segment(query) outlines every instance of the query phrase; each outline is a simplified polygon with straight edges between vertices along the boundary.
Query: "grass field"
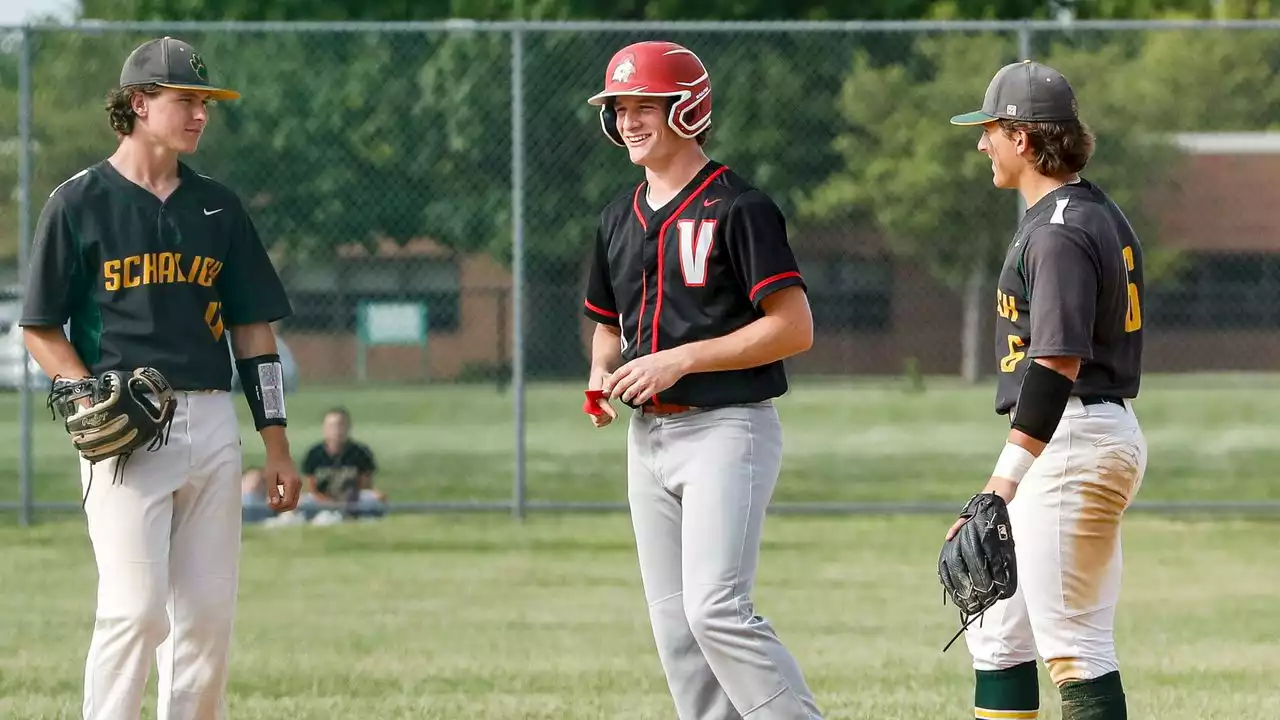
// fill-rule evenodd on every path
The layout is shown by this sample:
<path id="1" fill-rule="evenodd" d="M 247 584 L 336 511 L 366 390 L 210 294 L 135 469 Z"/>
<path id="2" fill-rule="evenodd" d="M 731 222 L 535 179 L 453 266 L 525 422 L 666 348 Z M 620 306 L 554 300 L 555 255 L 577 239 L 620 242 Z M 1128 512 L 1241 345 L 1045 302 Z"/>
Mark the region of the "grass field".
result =
<path id="1" fill-rule="evenodd" d="M 675 718 L 652 646 L 626 515 L 536 514 L 521 524 L 501 515 L 415 515 L 360 526 L 247 528 L 230 704 L 231 720 L 554 719 L 558 720 Z M 948 515 L 805 517 L 779 515 L 769 520 L 756 604 L 797 653 L 828 717 L 916 720 L 971 717 L 971 672 L 963 644 L 939 652 L 956 628 L 955 608 L 944 605 L 933 567 Z M 1250 720 L 1280 716 L 1280 602 L 1272 549 L 1280 544 L 1280 520 L 1134 514 L 1125 522 L 1126 582 L 1118 633 L 1132 718 Z M 887 382 L 803 384 L 779 404 L 789 433 L 780 501 L 940 501 L 958 507 L 988 473 L 1004 433 L 990 410 L 991 389 L 930 380 L 924 394 Z M 513 460 L 510 397 L 485 386 L 307 390 L 289 400 L 296 455 L 318 437 L 318 417 L 327 406 L 343 403 L 354 412 L 356 436 L 373 446 L 384 469 L 378 482 L 397 500 L 507 499 Z M 38 515 L 35 527 L 18 528 L 9 512 L 0 524 L 0 718 L 18 720 L 77 719 L 83 658 L 92 619 L 95 574 L 79 516 Z M 1280 414 L 1275 413 L 1276 377 L 1153 378 L 1138 409 L 1152 449 L 1140 500 L 1279 500 Z M 538 386 L 529 391 L 529 477 L 531 499 L 623 500 L 623 428 L 593 431 L 579 412 L 578 388 Z M 39 500 L 76 501 L 74 467 L 63 432 L 38 413 L 34 439 Z M 0 446 L 0 477 L 16 476 L 17 442 Z M 1056 693 L 1042 672 L 1043 718 L 1057 719 Z M 249 430 L 244 443 L 251 462 L 260 458 L 260 444 Z M 16 403 L 0 398 L 0 417 L 16 418 Z M 8 438 L 18 437 L 13 419 L 0 423 Z M 16 499 L 16 483 L 8 484 L 0 500 Z"/>
<path id="2" fill-rule="evenodd" d="M 248 529 L 229 708 L 232 720 L 555 719 L 674 719 L 652 645 L 625 515 L 611 515 L 537 516 L 522 524 L 496 516 L 401 516 L 372 525 Z M 757 602 L 800 658 L 829 718 L 916 720 L 971 717 L 970 669 L 962 642 L 945 655 L 939 651 L 957 625 L 953 607 L 944 607 L 932 568 L 945 517 L 821 518 L 782 516 L 769 519 Z M 1192 521 L 1136 516 L 1126 522 L 1126 586 L 1118 631 L 1132 718 L 1262 720 L 1280 715 L 1275 677 L 1280 677 L 1280 603 L 1272 549 L 1280 543 L 1280 524 L 1245 520 Z M 75 719 L 93 595 L 91 555 L 78 522 L 0 528 L 0 578 L 0 717 L 13 720 Z M 1043 683 L 1043 718 L 1058 719 L 1055 689 Z"/>
<path id="3" fill-rule="evenodd" d="M 908 392 L 903 382 L 892 379 L 800 383 L 778 403 L 786 426 L 785 466 L 777 497 L 780 502 L 956 502 L 991 469 L 1006 430 L 992 411 L 992 387 L 930 379 L 923 394 Z M 482 384 L 374 388 L 306 388 L 290 397 L 291 437 L 297 459 L 319 438 L 320 416 L 328 406 L 342 404 L 353 412 L 355 437 L 371 445 L 382 468 L 376 481 L 396 501 L 510 500 L 514 462 L 513 395 Z M 1275 411 L 1280 375 L 1156 377 L 1146 380 L 1138 409 L 1150 446 L 1150 466 L 1141 501 L 1280 501 L 1273 468 L 1280 467 L 1280 414 Z M 527 391 L 527 478 L 529 500 L 624 501 L 623 467 L 625 438 L 622 422 L 595 432 L 580 411 L 582 396 L 578 385 L 535 385 Z M 78 502 L 78 479 L 65 434 L 36 397 L 33 436 L 37 501 Z M 0 502 L 17 500 L 18 443 L 0 445 Z M 16 395 L 0 396 L 0 430 L 8 438 L 18 438 Z M 243 403 L 239 401 L 248 462 L 261 462 L 262 450 Z"/>

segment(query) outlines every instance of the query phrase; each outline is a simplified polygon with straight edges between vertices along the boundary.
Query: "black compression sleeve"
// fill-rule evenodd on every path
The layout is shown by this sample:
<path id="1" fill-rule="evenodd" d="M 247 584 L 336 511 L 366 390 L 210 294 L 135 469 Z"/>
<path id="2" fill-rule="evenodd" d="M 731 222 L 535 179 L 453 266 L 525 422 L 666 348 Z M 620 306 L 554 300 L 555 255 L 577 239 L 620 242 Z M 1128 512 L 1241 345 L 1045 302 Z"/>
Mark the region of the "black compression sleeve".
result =
<path id="1" fill-rule="evenodd" d="M 283 372 L 279 354 L 267 354 L 249 358 L 237 359 L 236 365 L 243 392 L 250 407 L 257 431 L 271 425 L 287 426 L 284 399 Z"/>
<path id="2" fill-rule="evenodd" d="M 1021 386 L 1012 427 L 1034 438 L 1046 443 L 1050 441 L 1056 429 L 1074 386 L 1071 379 L 1040 363 L 1032 361 L 1029 365 Z"/>

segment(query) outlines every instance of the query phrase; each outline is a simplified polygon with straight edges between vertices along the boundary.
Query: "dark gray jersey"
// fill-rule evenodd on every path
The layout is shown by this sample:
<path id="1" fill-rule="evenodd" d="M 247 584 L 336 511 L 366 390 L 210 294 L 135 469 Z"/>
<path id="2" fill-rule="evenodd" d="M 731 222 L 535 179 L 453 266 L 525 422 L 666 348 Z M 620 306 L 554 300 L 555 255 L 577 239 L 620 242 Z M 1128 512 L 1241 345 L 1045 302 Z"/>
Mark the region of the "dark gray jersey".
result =
<path id="1" fill-rule="evenodd" d="M 1083 179 L 1049 193 L 1026 212 L 1010 246 L 999 278 L 996 302 L 996 355 L 998 366 L 996 412 L 1006 415 L 1016 403 L 1027 365 L 1034 357 L 1073 356 L 1083 359 L 1072 395 L 1102 395 L 1134 399 L 1139 391 L 1143 344 L 1141 307 L 1144 294 L 1142 251 L 1138 238 L 1123 213 L 1100 188 Z"/>
<path id="2" fill-rule="evenodd" d="M 70 321 L 68 338 L 92 374 L 114 369 L 129 371 L 142 366 L 156 367 L 178 390 L 229 390 L 231 386 L 231 357 L 224 331 L 227 327 L 280 320 L 293 312 L 287 295 L 251 219 L 238 197 L 228 188 L 179 164 L 180 186 L 164 201 L 124 177 L 105 159 L 61 184 L 50 196 L 36 224 L 21 326 L 62 326 Z"/>

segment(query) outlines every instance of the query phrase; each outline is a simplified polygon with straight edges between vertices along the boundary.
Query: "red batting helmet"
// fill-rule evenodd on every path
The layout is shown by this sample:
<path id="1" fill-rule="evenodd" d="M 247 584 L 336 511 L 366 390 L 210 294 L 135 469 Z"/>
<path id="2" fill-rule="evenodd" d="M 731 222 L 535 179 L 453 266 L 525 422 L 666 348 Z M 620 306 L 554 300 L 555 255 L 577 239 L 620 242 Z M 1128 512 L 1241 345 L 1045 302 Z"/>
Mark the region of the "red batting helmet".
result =
<path id="1" fill-rule="evenodd" d="M 710 126 L 712 110 L 711 86 L 706 68 L 693 52 L 676 43 L 661 41 L 646 41 L 630 45 L 615 53 L 608 66 L 604 90 L 588 99 L 589 104 L 600 105 L 602 129 L 614 143 L 621 146 L 625 144 L 618 131 L 612 98 L 624 95 L 674 98 L 668 117 L 668 125 L 683 138 L 693 138 Z"/>

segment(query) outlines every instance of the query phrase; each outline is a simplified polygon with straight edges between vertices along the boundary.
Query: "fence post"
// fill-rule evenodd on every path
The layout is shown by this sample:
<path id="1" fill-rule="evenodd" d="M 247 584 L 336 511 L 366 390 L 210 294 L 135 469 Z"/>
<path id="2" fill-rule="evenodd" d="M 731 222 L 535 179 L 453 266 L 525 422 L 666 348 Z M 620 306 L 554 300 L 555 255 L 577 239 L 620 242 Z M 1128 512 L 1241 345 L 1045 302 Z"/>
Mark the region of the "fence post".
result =
<path id="1" fill-rule="evenodd" d="M 21 30 L 21 45 L 19 67 L 19 207 L 18 264 L 17 273 L 19 287 L 25 296 L 30 236 L 32 169 L 32 92 L 31 79 L 32 29 L 25 25 Z M 33 506 L 33 467 L 31 433 L 32 418 L 29 357 L 25 347 L 20 355 L 22 365 L 19 410 L 20 441 L 19 456 L 20 507 L 20 526 L 30 526 Z"/>
<path id="2" fill-rule="evenodd" d="M 524 152 L 523 59 L 524 30 L 516 27 L 511 33 L 511 143 L 512 241 L 513 245 L 512 270 L 512 381 L 514 396 L 515 463 L 513 481 L 512 511 L 516 518 L 523 519 L 526 511 L 525 410 L 525 377 L 524 314 L 526 297 L 524 274 L 525 259 L 523 218 L 524 192 Z"/>
<path id="3" fill-rule="evenodd" d="M 1030 26 L 1024 24 L 1019 27 L 1017 35 L 1018 43 L 1018 57 L 1020 61 L 1029 60 L 1033 59 L 1032 56 L 1031 36 L 1033 31 Z M 1017 216 L 1014 224 L 1015 232 L 1023 217 L 1027 209 L 1024 198 L 1021 193 L 1014 193 L 1016 197 L 1017 209 Z"/>

